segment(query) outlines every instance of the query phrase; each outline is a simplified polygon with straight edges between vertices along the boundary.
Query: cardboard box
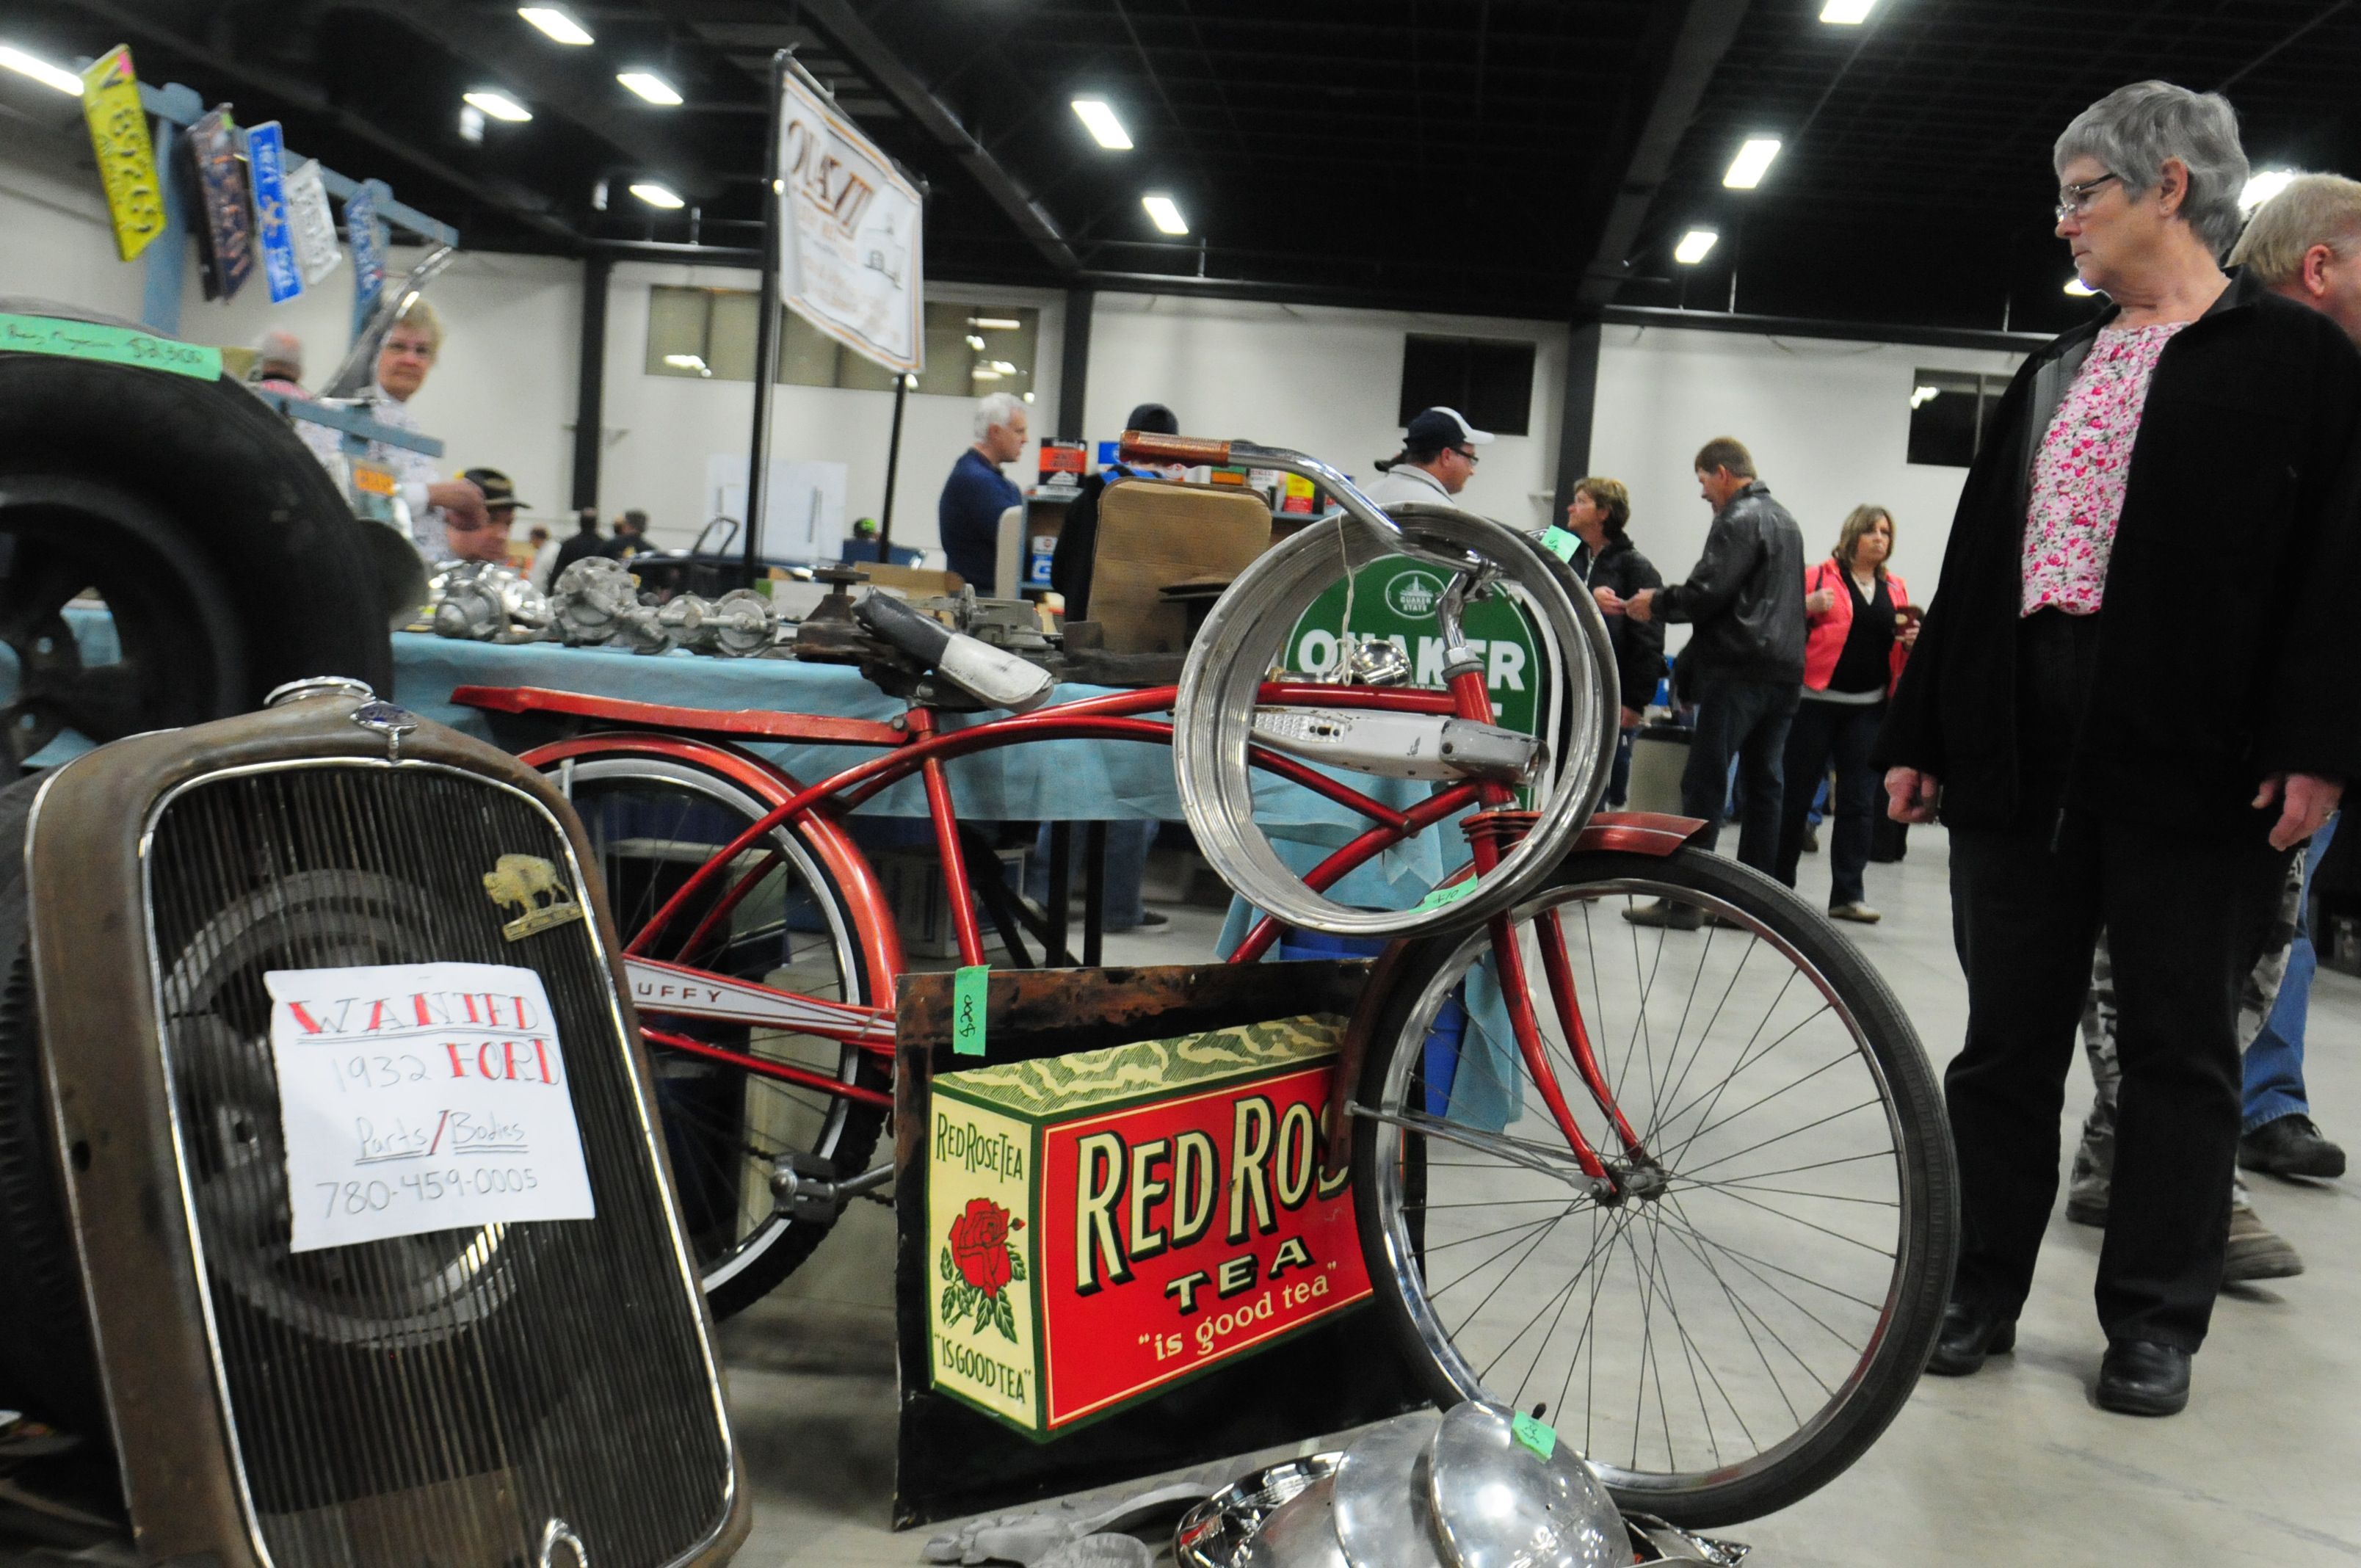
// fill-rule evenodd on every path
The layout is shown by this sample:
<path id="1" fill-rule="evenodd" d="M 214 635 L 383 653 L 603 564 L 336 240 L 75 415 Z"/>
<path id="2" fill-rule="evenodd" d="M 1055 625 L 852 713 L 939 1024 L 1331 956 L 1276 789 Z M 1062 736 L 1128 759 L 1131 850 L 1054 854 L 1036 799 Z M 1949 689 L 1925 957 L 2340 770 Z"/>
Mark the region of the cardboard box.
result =
<path id="1" fill-rule="evenodd" d="M 935 1076 L 926 1140 L 928 1252 L 928 1372 L 932 1387 L 1038 1439 L 1116 1411 L 1344 1310 L 1370 1296 L 1347 1179 L 1322 1181 L 1318 1125 L 1345 1021 L 1318 1014 Z"/>

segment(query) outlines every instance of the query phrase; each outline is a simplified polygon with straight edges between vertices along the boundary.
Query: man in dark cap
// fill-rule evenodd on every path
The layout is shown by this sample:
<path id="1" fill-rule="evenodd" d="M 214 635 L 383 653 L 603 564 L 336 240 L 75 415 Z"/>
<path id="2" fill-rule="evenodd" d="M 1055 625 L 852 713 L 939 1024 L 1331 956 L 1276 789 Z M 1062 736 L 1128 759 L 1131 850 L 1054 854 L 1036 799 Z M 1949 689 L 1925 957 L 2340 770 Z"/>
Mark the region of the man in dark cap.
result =
<path id="1" fill-rule="evenodd" d="M 1493 433 L 1477 429 L 1455 410 L 1438 406 L 1421 411 L 1406 426 L 1402 453 L 1394 458 L 1377 463 L 1380 477 L 1361 488 L 1365 495 L 1382 507 L 1416 501 L 1449 505 L 1472 477 L 1479 459 L 1476 448 L 1495 440 Z"/>
<path id="2" fill-rule="evenodd" d="M 1148 472 L 1116 463 L 1085 478 L 1067 510 L 1051 564 L 1051 587 L 1065 597 L 1065 615 L 1068 620 L 1086 619 L 1092 586 L 1100 498 L 1109 480 Z M 1137 405 L 1126 418 L 1125 430 L 1174 436 L 1180 433 L 1177 417 L 1170 408 L 1155 401 Z"/>
<path id="3" fill-rule="evenodd" d="M 449 553 L 457 559 L 507 564 L 509 557 L 509 542 L 512 523 L 522 503 L 516 497 L 513 483 L 502 471 L 488 467 L 474 467 L 464 470 L 461 477 L 474 484 L 481 493 L 488 525 L 467 529 L 446 520 L 445 532 Z"/>

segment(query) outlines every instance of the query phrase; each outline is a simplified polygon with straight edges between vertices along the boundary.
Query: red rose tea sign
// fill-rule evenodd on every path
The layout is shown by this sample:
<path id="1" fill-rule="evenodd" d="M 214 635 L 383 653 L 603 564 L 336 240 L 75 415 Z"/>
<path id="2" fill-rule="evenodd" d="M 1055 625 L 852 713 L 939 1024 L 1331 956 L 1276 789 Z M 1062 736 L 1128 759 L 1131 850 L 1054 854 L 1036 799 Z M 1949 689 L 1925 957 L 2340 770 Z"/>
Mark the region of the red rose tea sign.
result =
<path id="1" fill-rule="evenodd" d="M 1319 1129 L 1342 1021 L 1323 1017 L 1284 1020 L 935 1077 L 928 1133 L 928 1227 L 938 1275 L 928 1297 L 929 1378 L 934 1387 L 1038 1438 L 1116 1410 L 1362 1301 L 1370 1294 L 1345 1180 L 1323 1180 Z"/>

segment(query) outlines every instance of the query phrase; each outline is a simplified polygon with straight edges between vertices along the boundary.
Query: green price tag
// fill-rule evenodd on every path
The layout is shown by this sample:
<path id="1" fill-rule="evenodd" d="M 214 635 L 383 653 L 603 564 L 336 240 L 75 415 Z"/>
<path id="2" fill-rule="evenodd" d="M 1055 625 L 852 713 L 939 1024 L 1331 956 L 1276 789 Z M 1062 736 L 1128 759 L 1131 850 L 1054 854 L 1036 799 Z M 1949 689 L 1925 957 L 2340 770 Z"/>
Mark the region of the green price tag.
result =
<path id="1" fill-rule="evenodd" d="M 103 361 L 168 371 L 204 379 L 218 379 L 222 370 L 221 351 L 133 329 L 61 319 L 0 313 L 0 351 L 29 352 Z"/>
<path id="2" fill-rule="evenodd" d="M 953 1051 L 957 1055 L 981 1058 L 985 1055 L 989 965 L 965 966 L 955 972 L 952 1032 Z"/>
<path id="3" fill-rule="evenodd" d="M 1561 527 L 1553 525 L 1544 531 L 1541 537 L 1541 544 L 1563 560 L 1570 562 L 1572 554 L 1582 543 L 1578 536 Z"/>
<path id="4" fill-rule="evenodd" d="M 1553 1428 L 1527 1414 L 1516 1413 L 1512 1420 L 1511 1428 L 1514 1440 L 1544 1461 L 1551 1457 L 1556 1442 L 1556 1435 Z"/>
<path id="5" fill-rule="evenodd" d="M 1418 910 L 1425 911 L 1442 908 L 1463 898 L 1476 891 L 1479 882 L 1477 877 L 1470 876 L 1461 882 L 1433 889 L 1416 906 Z"/>

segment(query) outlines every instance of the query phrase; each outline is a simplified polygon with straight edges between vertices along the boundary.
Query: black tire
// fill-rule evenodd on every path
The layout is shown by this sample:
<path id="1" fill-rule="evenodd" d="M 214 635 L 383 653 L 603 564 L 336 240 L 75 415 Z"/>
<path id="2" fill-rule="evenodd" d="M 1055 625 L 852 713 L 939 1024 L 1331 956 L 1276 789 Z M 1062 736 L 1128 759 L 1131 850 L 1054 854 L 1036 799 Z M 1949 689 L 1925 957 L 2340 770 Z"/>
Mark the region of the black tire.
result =
<path id="1" fill-rule="evenodd" d="M 17 653 L 21 687 L 0 710 L 0 762 L 14 766 L 67 729 L 98 741 L 252 709 L 273 685 L 311 675 L 348 674 L 390 693 L 393 674 L 379 585 L 358 522 L 326 474 L 282 418 L 236 382 L 44 354 L 0 352 L 0 638 Z M 82 589 L 96 589 L 108 606 L 123 653 L 120 664 L 83 668 L 59 613 Z M 0 300 L 0 311 L 137 327 L 136 323 L 38 301 Z"/>
<path id="2" fill-rule="evenodd" d="M 713 1316 L 725 1319 L 766 1296 L 813 1254 L 833 1223 L 781 1216 L 760 1194 L 763 1163 L 789 1151 L 818 1157 L 841 1179 L 867 1169 L 884 1124 L 884 1108 L 786 1085 L 650 1042 L 659 1107 L 687 1233 Z M 574 804 L 598 856 L 620 937 L 628 943 L 691 869 L 752 823 L 768 805 L 731 780 L 691 762 L 620 752 L 579 757 L 544 770 Z M 706 904 L 681 918 L 650 957 L 761 981 L 785 965 L 807 970 L 789 989 L 856 1003 L 877 993 L 846 899 L 820 860 L 792 828 L 782 827 L 769 841 L 783 861 L 741 912 L 775 897 L 796 918 L 742 927 L 734 914 L 729 945 L 682 953 Z M 756 1034 L 744 1025 L 656 1016 L 647 1024 L 743 1054 L 774 1057 L 873 1091 L 890 1088 L 890 1073 L 873 1055 L 812 1036 Z M 796 938 L 811 923 L 818 947 Z"/>
<path id="3" fill-rule="evenodd" d="M 1516 1056 L 1504 1013 L 1468 977 L 1499 974 L 1487 931 L 1433 938 L 1411 949 L 1388 1000 L 1357 1088 L 1357 1105 L 1406 1120 L 1356 1119 L 1353 1150 L 1356 1207 L 1370 1273 L 1405 1356 L 1441 1404 L 1478 1396 L 1549 1417 L 1598 1467 L 1620 1505 L 1693 1528 L 1727 1524 L 1784 1508 L 1837 1477 L 1885 1430 L 1916 1383 L 1938 1330 L 1957 1247 L 1956 1175 L 1938 1082 L 1904 1011 L 1875 971 L 1826 919 L 1768 878 L 1708 852 L 1684 849 L 1669 858 L 1585 851 L 1565 860 L 1554 883 L 1515 912 L 1543 1042 L 1578 1126 L 1620 1181 L 1635 1179 L 1621 1143 L 1583 1087 L 1537 959 L 1542 916 L 1557 915 L 1584 1025 L 1613 1096 L 1663 1172 L 1661 1190 L 1598 1201 Z M 1637 927 L 1618 916 L 1653 898 L 1723 916 L 1698 929 Z"/>

